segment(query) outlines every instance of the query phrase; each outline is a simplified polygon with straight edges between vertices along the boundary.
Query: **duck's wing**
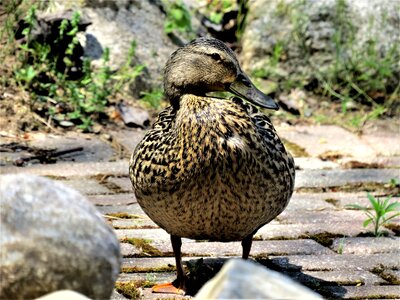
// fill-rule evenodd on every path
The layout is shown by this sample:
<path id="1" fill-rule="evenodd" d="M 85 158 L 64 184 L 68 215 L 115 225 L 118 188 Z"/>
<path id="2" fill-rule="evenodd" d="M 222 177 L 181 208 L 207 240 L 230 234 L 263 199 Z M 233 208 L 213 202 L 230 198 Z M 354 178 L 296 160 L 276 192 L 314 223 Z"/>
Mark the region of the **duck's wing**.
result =
<path id="1" fill-rule="evenodd" d="M 174 137 L 171 130 L 176 116 L 176 112 L 173 107 L 169 107 L 160 112 L 157 119 L 150 130 L 145 135 L 141 142 L 136 147 L 131 157 L 130 164 L 130 177 L 134 183 L 142 177 L 147 176 L 150 171 L 157 173 L 165 174 L 167 171 L 167 167 L 172 158 L 167 154 L 171 150 L 171 146 L 175 144 L 171 141 Z"/>
<path id="2" fill-rule="evenodd" d="M 264 144 L 267 147 L 269 156 L 272 161 L 279 162 L 285 165 L 285 167 L 290 175 L 290 186 L 294 186 L 295 171 L 295 167 L 293 158 L 290 153 L 286 150 L 275 129 L 270 119 L 253 105 L 240 98 L 236 97 L 232 97 L 231 100 L 245 110 L 251 119 L 256 128 L 256 129 Z"/>

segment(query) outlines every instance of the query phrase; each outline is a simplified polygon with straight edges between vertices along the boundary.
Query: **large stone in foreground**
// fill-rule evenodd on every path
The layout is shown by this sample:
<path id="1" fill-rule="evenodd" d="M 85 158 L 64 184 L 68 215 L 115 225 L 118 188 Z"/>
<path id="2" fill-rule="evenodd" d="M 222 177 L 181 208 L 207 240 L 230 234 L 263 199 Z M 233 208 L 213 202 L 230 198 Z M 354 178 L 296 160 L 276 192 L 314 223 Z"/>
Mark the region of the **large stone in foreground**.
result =
<path id="1" fill-rule="evenodd" d="M 54 291 L 65 289 L 74 290 L 91 298 L 98 299 L 105 299 L 110 297 L 114 283 L 118 276 L 121 261 L 118 241 L 112 229 L 106 224 L 101 215 L 90 202 L 83 198 L 79 193 L 64 185 L 41 177 L 19 174 L 21 175 L 0 175 L 0 248 L 1 252 L 0 269 L 0 294 L 2 299 L 32 299 Z"/>
<path id="2" fill-rule="evenodd" d="M 320 295 L 316 294 L 307 288 L 296 283 L 291 279 L 275 271 L 270 270 L 262 266 L 249 261 L 245 261 L 240 259 L 233 259 L 226 263 L 219 273 L 202 288 L 194 299 L 286 299 L 323 299 Z"/>

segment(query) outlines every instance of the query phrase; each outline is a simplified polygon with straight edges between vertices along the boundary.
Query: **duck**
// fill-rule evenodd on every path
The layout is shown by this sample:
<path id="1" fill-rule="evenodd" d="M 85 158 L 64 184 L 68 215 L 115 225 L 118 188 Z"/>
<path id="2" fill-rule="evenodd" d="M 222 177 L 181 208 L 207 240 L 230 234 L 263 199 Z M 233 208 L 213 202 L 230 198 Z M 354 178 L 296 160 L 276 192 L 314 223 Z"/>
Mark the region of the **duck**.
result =
<path id="1" fill-rule="evenodd" d="M 129 175 L 137 201 L 145 213 L 159 226 L 169 233 L 176 264 L 176 281 L 169 283 L 160 284 L 153 287 L 153 292 L 160 293 L 185 294 L 187 287 L 187 277 L 184 272 L 182 261 L 182 238 L 224 242 L 241 241 L 243 259 L 248 259 L 253 237 L 257 230 L 278 216 L 288 204 L 294 189 L 295 169 L 293 158 L 286 150 L 269 118 L 261 109 L 277 110 L 279 106 L 273 99 L 259 90 L 241 68 L 235 53 L 222 41 L 209 37 L 200 37 L 173 52 L 164 69 L 164 94 L 171 104 L 158 114 L 158 118 L 135 148 L 130 159 Z M 214 92 L 230 92 L 232 97 L 216 97 Z"/>

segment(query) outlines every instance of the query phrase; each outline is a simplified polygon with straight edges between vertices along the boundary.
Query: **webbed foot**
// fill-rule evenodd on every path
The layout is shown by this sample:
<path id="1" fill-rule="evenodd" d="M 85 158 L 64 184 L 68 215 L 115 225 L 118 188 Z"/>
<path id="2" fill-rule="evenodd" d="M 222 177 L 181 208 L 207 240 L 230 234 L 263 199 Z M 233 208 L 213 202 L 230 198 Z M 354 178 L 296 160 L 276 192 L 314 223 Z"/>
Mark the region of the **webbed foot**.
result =
<path id="1" fill-rule="evenodd" d="M 170 283 L 159 284 L 153 287 L 152 290 L 153 293 L 163 293 L 170 294 L 185 295 L 186 293 L 185 289 L 184 284 L 179 284 L 179 287 L 174 286 L 177 284 L 174 282 Z"/>

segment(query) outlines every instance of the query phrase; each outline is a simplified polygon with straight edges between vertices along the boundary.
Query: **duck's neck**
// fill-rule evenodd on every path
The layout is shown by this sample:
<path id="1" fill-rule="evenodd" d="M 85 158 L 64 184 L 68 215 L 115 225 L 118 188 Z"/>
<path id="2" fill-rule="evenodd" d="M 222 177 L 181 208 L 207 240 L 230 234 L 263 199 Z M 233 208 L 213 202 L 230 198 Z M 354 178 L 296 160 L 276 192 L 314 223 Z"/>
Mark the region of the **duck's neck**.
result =
<path id="1" fill-rule="evenodd" d="M 188 138 L 194 140 L 208 137 L 207 139 L 214 137 L 228 138 L 232 136 L 233 133 L 231 128 L 235 128 L 238 126 L 247 126 L 248 119 L 245 113 L 241 111 L 227 99 L 205 97 L 201 97 L 193 95 L 184 95 L 180 100 L 180 107 L 176 114 L 175 123 L 175 128 L 178 133 L 180 139 L 185 140 Z"/>
<path id="2" fill-rule="evenodd" d="M 216 102 L 215 99 L 190 94 L 186 94 L 180 98 L 179 103 L 179 108 L 176 119 L 177 124 L 190 124 L 190 126 L 212 126 L 218 116 L 219 107 L 218 100 Z"/>

